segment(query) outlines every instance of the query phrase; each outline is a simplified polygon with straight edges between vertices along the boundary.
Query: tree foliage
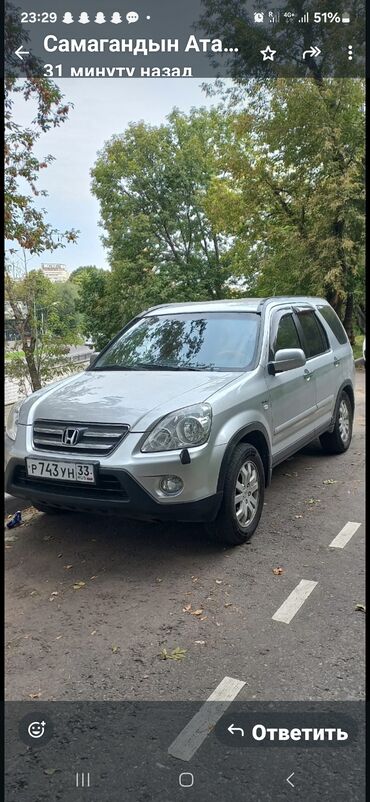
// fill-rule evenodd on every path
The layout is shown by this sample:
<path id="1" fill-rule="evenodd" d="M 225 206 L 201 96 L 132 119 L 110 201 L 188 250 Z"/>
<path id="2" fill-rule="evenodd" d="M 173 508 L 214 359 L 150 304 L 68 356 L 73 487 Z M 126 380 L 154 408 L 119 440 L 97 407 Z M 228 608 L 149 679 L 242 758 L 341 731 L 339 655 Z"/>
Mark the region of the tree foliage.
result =
<path id="1" fill-rule="evenodd" d="M 169 300 L 190 300 L 204 297 L 219 298 L 227 293 L 226 282 L 230 272 L 227 263 L 228 239 L 219 233 L 207 215 L 205 205 L 208 191 L 215 172 L 218 149 L 228 140 L 228 119 L 214 111 L 208 112 L 201 109 L 186 115 L 174 110 L 163 125 L 155 127 L 143 123 L 131 124 L 124 134 L 112 138 L 100 154 L 92 172 L 94 193 L 100 201 L 104 240 L 109 252 L 112 271 L 110 284 L 113 301 L 111 314 L 125 320 L 146 306 Z"/>
<path id="2" fill-rule="evenodd" d="M 42 170 L 46 169 L 53 159 L 50 154 L 41 159 L 35 154 L 35 148 L 42 134 L 66 121 L 71 106 L 64 102 L 63 95 L 55 83 L 40 75 L 37 60 L 31 55 L 24 57 L 23 69 L 25 73 L 25 78 L 18 78 L 16 49 L 21 45 L 27 45 L 28 37 L 20 23 L 19 15 L 20 10 L 7 2 L 5 17 L 5 187 L 4 198 L 5 238 L 31 253 L 37 253 L 63 246 L 66 241 L 75 241 L 77 234 L 75 230 L 60 232 L 47 222 L 45 209 L 39 207 L 38 198 L 44 197 L 47 193 L 37 185 Z M 17 122 L 14 112 L 15 100 L 20 94 L 36 108 L 35 118 L 26 127 Z"/>
<path id="3" fill-rule="evenodd" d="M 352 334 L 351 311 L 355 302 L 363 299 L 364 242 L 364 88 L 361 81 L 350 80 L 328 81 L 321 87 L 314 79 L 278 80 L 268 88 L 256 86 L 249 93 L 247 108 L 235 114 L 235 142 L 221 157 L 227 176 L 215 178 L 208 196 L 208 211 L 214 225 L 234 236 L 233 265 L 247 279 L 249 290 L 257 294 L 304 294 L 326 296 L 344 321 L 348 332 Z"/>
<path id="4" fill-rule="evenodd" d="M 74 291 L 67 284 L 55 285 L 40 271 L 32 270 L 20 279 L 13 278 L 9 264 L 5 274 L 5 297 L 13 319 L 13 325 L 17 338 L 14 351 L 6 351 L 6 375 L 18 382 L 22 390 L 27 391 L 29 385 L 33 391 L 40 389 L 45 382 L 57 376 L 68 372 L 74 367 L 66 357 L 70 345 L 79 342 L 79 318 L 76 313 Z"/>
<path id="5" fill-rule="evenodd" d="M 308 78 L 298 79 L 281 78 L 258 83 L 259 57 L 258 37 L 265 37 L 262 27 L 251 26 L 242 0 L 204 0 L 204 13 L 200 22 L 203 32 L 240 48 L 233 67 L 233 91 L 216 110 L 194 109 L 187 115 L 175 109 L 162 126 L 134 123 L 104 145 L 92 170 L 92 191 L 99 200 L 104 243 L 108 249 L 111 272 L 85 265 L 74 271 L 65 289 L 45 285 L 46 278 L 34 272 L 16 282 L 7 272 L 6 293 L 13 310 L 24 358 L 34 389 L 44 378 L 66 343 L 81 327 L 101 346 L 136 313 L 157 303 L 221 298 L 242 292 L 259 295 L 295 293 L 325 295 L 339 314 L 352 338 L 355 310 L 364 321 L 364 85 L 359 79 L 324 79 L 314 59 L 307 59 Z M 25 78 L 17 79 L 16 47 L 27 44 L 17 8 L 6 4 L 5 75 L 5 237 L 31 254 L 53 249 L 77 238 L 74 230 L 61 233 L 49 225 L 38 199 L 46 194 L 39 186 L 40 173 L 52 162 L 52 155 L 39 160 L 36 153 L 41 135 L 66 121 L 70 109 L 57 86 L 36 72 L 34 57 L 25 58 Z M 295 39 L 297 30 L 283 22 L 271 29 L 270 46 L 278 41 L 276 64 L 288 48 L 302 52 L 302 42 Z M 15 119 L 15 99 L 19 94 L 35 108 L 35 116 L 28 126 L 21 126 Z M 363 0 L 354 0 L 353 42 L 361 44 L 356 25 L 362 25 Z M 48 333 L 41 344 L 37 306 L 48 307 Z M 346 11 L 344 2 L 316 0 L 314 10 Z M 314 4 L 288 0 L 285 9 L 303 13 Z M 322 27 L 320 34 L 334 42 L 341 26 Z M 302 26 L 302 38 L 311 35 L 308 26 Z M 323 52 L 331 55 L 323 40 Z"/>

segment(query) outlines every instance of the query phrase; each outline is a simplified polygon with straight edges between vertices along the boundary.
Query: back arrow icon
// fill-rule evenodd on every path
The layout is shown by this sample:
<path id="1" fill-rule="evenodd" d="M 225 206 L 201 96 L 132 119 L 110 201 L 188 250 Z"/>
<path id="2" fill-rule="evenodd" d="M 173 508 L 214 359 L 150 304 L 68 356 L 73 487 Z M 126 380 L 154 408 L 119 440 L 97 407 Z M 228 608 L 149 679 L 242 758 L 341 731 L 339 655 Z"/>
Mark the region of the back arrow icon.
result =
<path id="1" fill-rule="evenodd" d="M 23 60 L 23 56 L 25 55 L 29 55 L 29 51 L 23 51 L 22 48 L 23 46 L 21 45 L 15 52 L 15 54 L 21 59 L 19 60 Z"/>
<path id="2" fill-rule="evenodd" d="M 293 776 L 294 776 L 294 772 L 287 778 L 286 779 L 286 780 L 291 786 L 292 787 L 294 788 L 295 787 L 293 783 L 291 782 L 290 781 Z"/>
<path id="3" fill-rule="evenodd" d="M 233 735 L 237 732 L 240 732 L 242 737 L 244 737 L 244 730 L 241 728 L 237 727 L 236 728 L 234 724 L 232 724 L 228 727 L 228 731 Z"/>
<path id="4" fill-rule="evenodd" d="M 321 52 L 321 51 L 318 47 L 314 46 L 311 46 L 310 49 L 303 52 L 303 59 L 305 59 L 306 55 L 309 55 L 311 57 L 317 57 Z"/>

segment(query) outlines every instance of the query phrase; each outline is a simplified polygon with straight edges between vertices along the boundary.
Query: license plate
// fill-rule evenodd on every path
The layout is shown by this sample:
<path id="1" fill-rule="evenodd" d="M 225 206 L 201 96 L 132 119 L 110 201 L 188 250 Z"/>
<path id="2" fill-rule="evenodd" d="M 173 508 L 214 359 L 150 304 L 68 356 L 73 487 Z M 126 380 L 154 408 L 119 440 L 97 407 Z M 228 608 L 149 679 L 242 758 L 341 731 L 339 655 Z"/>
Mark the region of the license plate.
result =
<path id="1" fill-rule="evenodd" d="M 28 476 L 46 479 L 51 479 L 59 481 L 70 481 L 89 484 L 95 484 L 95 478 L 94 465 L 87 463 L 76 462 L 52 461 L 44 459 L 27 458 L 26 463 Z"/>

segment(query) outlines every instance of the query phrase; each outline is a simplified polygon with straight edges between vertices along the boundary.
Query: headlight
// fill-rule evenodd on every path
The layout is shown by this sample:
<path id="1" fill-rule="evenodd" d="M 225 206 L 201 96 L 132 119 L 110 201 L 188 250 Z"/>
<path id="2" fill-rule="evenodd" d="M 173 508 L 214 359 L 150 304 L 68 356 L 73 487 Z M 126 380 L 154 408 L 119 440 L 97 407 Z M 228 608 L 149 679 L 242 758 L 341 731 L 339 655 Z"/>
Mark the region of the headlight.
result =
<path id="1" fill-rule="evenodd" d="M 6 431 L 7 436 L 14 441 L 16 439 L 17 429 L 18 422 L 20 409 L 24 399 L 15 403 L 12 407 L 7 418 Z"/>
<path id="2" fill-rule="evenodd" d="M 202 445 L 208 440 L 212 421 L 212 410 L 209 404 L 206 403 L 180 409 L 168 415 L 157 424 L 147 437 L 141 449 L 142 452 L 151 452 L 173 450 L 180 448 L 187 448 Z"/>

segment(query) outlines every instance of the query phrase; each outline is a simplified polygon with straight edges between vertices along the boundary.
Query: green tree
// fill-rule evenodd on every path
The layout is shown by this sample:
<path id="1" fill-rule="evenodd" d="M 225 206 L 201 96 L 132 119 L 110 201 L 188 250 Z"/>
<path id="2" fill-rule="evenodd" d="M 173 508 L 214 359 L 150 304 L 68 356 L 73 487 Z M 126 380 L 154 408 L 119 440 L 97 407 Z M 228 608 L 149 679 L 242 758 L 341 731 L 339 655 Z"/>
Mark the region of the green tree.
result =
<path id="1" fill-rule="evenodd" d="M 31 271 L 20 279 L 13 278 L 9 264 L 5 274 L 5 297 L 13 318 L 13 324 L 17 337 L 18 350 L 6 352 L 6 375 L 17 381 L 24 391 L 30 384 L 32 391 L 40 389 L 45 382 L 59 375 L 63 375 L 73 369 L 71 361 L 66 358 L 70 345 L 78 342 L 78 319 L 71 306 L 72 299 L 69 290 L 65 291 L 63 296 L 60 288 L 43 275 L 42 271 Z"/>
<path id="2" fill-rule="evenodd" d="M 229 242 L 211 221 L 206 212 L 207 193 L 219 166 L 217 155 L 219 148 L 230 139 L 229 118 L 215 111 L 195 110 L 186 116 L 175 109 L 162 126 L 154 127 L 142 123 L 131 124 L 123 134 L 112 138 L 100 154 L 92 171 L 93 191 L 100 203 L 105 245 L 108 249 L 112 274 L 105 278 L 110 304 L 100 299 L 106 320 L 99 319 L 99 329 L 107 334 L 117 329 L 144 307 L 171 300 L 195 300 L 201 298 L 220 298 L 228 294 L 227 282 L 231 274 L 228 260 Z"/>
<path id="3" fill-rule="evenodd" d="M 233 235 L 234 268 L 245 279 L 250 292 L 261 294 L 324 294 L 340 315 L 349 334 L 353 340 L 353 305 L 363 300 L 364 236 L 364 87 L 360 80 L 327 80 L 323 86 L 313 79 L 299 80 L 278 79 L 267 88 L 255 85 L 249 89 L 247 110 L 235 114 L 235 136 L 233 144 L 221 156 L 225 171 L 223 176 L 214 180 L 207 199 L 209 218 L 226 235 Z"/>
<path id="4" fill-rule="evenodd" d="M 24 57 L 22 68 L 25 74 L 25 78 L 18 78 L 19 59 L 14 53 L 20 45 L 27 45 L 28 37 L 20 23 L 20 9 L 7 2 L 5 14 L 5 186 L 4 195 L 5 237 L 27 251 L 38 254 L 45 250 L 53 250 L 64 245 L 68 241 L 75 241 L 77 234 L 75 230 L 60 232 L 47 222 L 45 209 L 39 207 L 38 198 L 45 196 L 46 192 L 38 187 L 38 181 L 42 170 L 47 168 L 54 158 L 49 154 L 40 160 L 35 152 L 35 147 L 43 133 L 66 122 L 71 105 L 64 102 L 63 96 L 56 84 L 40 74 L 40 65 L 32 55 Z M 21 95 L 36 106 L 34 119 L 26 126 L 19 125 L 14 115 L 14 106 L 17 95 Z"/>
<path id="5" fill-rule="evenodd" d="M 85 266 L 81 266 L 77 268 L 70 273 L 68 281 L 78 286 L 81 282 L 83 276 L 91 271 L 97 270 L 96 266 L 92 265 Z"/>
<path id="6" fill-rule="evenodd" d="M 72 279 L 78 287 L 77 309 L 82 317 L 82 331 L 88 337 L 92 337 L 99 348 L 103 347 L 122 325 L 113 313 L 113 308 L 115 301 L 110 290 L 110 273 L 92 266 L 76 269 L 81 271 Z"/>

